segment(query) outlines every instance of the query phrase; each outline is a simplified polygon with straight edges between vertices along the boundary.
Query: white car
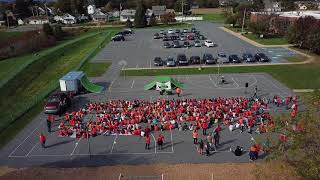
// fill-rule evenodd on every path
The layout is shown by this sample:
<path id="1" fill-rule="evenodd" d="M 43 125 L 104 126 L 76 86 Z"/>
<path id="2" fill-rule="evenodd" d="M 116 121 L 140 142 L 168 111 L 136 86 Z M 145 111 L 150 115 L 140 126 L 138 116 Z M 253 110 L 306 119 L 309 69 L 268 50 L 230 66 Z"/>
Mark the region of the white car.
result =
<path id="1" fill-rule="evenodd" d="M 204 43 L 205 46 L 208 47 L 215 47 L 216 45 L 210 40 L 205 40 Z"/>
<path id="2" fill-rule="evenodd" d="M 169 34 L 173 34 L 175 32 L 171 29 L 169 29 L 168 32 Z"/>

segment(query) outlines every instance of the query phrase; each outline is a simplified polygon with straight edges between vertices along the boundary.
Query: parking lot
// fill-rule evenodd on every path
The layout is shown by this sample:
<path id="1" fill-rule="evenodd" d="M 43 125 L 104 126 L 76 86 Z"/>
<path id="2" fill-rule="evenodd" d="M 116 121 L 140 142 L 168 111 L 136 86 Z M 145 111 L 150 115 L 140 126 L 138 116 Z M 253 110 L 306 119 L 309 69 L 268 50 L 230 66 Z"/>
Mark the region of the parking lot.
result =
<path id="1" fill-rule="evenodd" d="M 154 33 L 158 33 L 162 29 L 136 29 L 135 34 L 125 37 L 127 41 L 121 42 L 112 42 L 103 49 L 93 61 L 94 62 L 107 62 L 122 63 L 127 68 L 147 68 L 154 67 L 153 63 L 154 57 L 160 57 L 165 60 L 169 56 L 176 58 L 178 54 L 183 53 L 189 58 L 194 55 L 202 57 L 206 53 L 210 53 L 217 57 L 217 53 L 223 52 L 228 56 L 232 54 L 236 54 L 241 57 L 242 53 L 250 53 L 254 55 L 255 53 L 262 52 L 272 59 L 271 63 L 284 63 L 288 61 L 283 58 L 285 57 L 292 56 L 296 54 L 284 48 L 258 48 L 246 42 L 223 31 L 218 24 L 199 22 L 194 22 L 194 26 L 190 26 L 189 28 L 194 27 L 203 35 L 208 39 L 209 39 L 219 46 L 213 48 L 203 47 L 179 48 L 171 48 L 167 49 L 163 47 L 164 42 L 160 39 L 156 40 L 153 37 Z M 181 31 L 184 28 L 180 28 Z"/>
<path id="2" fill-rule="evenodd" d="M 257 134 L 240 133 L 239 130 L 229 132 L 228 128 L 223 126 L 223 130 L 221 136 L 221 145 L 210 157 L 200 156 L 197 153 L 196 148 L 192 143 L 191 132 L 174 130 L 162 132 L 165 137 L 165 144 L 163 150 L 157 150 L 154 138 L 151 139 L 151 143 L 150 150 L 144 150 L 144 139 L 138 136 L 100 136 L 88 139 L 76 139 L 69 137 L 58 137 L 57 132 L 58 126 L 62 118 L 57 117 L 57 121 L 53 125 L 53 133 L 50 134 L 46 133 L 48 148 L 42 149 L 38 139 L 39 132 L 46 132 L 46 124 L 45 123 L 46 115 L 41 113 L 31 124 L 20 133 L 18 137 L 11 142 L 1 151 L 1 164 L 5 164 L 11 166 L 61 166 L 66 167 L 73 166 L 86 166 L 126 164 L 145 164 L 157 162 L 172 163 L 179 163 L 183 162 L 190 163 L 215 162 L 248 162 L 248 153 L 236 158 L 229 150 L 229 149 L 241 144 L 246 150 L 256 139 L 263 141 L 266 136 Z M 258 96 L 263 97 L 272 98 L 275 94 L 283 98 L 294 93 L 282 84 L 275 80 L 269 74 L 223 74 L 226 80 L 226 84 L 220 84 L 218 74 L 211 74 L 209 75 L 189 75 L 171 76 L 187 85 L 180 98 L 175 95 L 166 95 L 160 96 L 158 91 L 153 90 L 147 91 L 143 90 L 143 86 L 154 79 L 154 77 L 119 77 L 115 79 L 107 87 L 102 94 L 88 94 L 80 95 L 74 98 L 72 109 L 77 110 L 89 102 L 101 102 L 111 100 L 126 100 L 143 99 L 151 101 L 158 99 L 175 99 L 225 97 L 252 97 L 255 85 L 258 87 Z M 271 104 L 268 111 L 272 113 L 279 112 L 286 112 L 284 107 L 277 107 Z M 95 114 L 90 114 L 85 117 L 86 121 L 95 119 Z M 245 83 L 248 82 L 249 86 L 245 94 Z M 153 137 L 157 137 L 158 132 L 154 132 Z M 260 157 L 265 157 L 265 154 Z"/>

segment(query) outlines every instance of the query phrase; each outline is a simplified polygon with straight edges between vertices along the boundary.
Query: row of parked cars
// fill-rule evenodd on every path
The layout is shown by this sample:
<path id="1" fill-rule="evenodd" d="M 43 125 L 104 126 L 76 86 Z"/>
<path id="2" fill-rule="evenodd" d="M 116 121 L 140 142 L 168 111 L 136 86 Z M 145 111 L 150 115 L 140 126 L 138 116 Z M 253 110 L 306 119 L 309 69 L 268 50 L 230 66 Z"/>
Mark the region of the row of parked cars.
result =
<path id="1" fill-rule="evenodd" d="M 239 55 L 233 54 L 228 56 L 224 53 L 218 53 L 217 57 L 214 57 L 212 54 L 208 53 L 204 53 L 202 57 L 198 56 L 192 56 L 188 59 L 186 55 L 184 54 L 178 54 L 176 59 L 172 57 L 169 57 L 164 60 L 160 57 L 155 57 L 154 60 L 154 65 L 157 66 L 165 66 L 170 67 L 179 66 L 183 66 L 191 64 L 211 64 L 224 63 L 228 63 L 257 62 L 270 62 L 271 60 L 270 58 L 263 53 L 258 53 L 254 55 L 250 53 L 246 53 L 242 54 L 242 57 L 237 56 Z"/>
<path id="2" fill-rule="evenodd" d="M 121 31 L 115 34 L 116 35 L 112 37 L 111 40 L 114 41 L 125 41 L 125 36 L 133 34 L 133 31 L 130 29 L 125 29 Z"/>
<path id="3" fill-rule="evenodd" d="M 200 47 L 204 46 L 209 47 L 217 47 L 217 44 L 214 43 L 210 40 L 205 40 L 202 44 L 202 42 L 198 40 L 192 41 L 183 41 L 181 44 L 180 41 L 176 40 L 171 43 L 169 42 L 164 42 L 164 43 L 163 47 L 166 48 L 173 48 L 190 47 Z"/>
<path id="4" fill-rule="evenodd" d="M 183 29 L 183 30 L 178 29 L 174 30 L 170 29 L 167 31 L 162 30 L 158 33 L 155 33 L 153 37 L 155 39 L 161 39 L 164 41 L 171 41 L 178 40 L 182 41 L 191 40 L 204 40 L 206 39 L 205 36 L 201 35 L 200 32 L 201 31 L 197 31 L 195 28 L 191 28 L 191 30 L 187 29 Z"/>

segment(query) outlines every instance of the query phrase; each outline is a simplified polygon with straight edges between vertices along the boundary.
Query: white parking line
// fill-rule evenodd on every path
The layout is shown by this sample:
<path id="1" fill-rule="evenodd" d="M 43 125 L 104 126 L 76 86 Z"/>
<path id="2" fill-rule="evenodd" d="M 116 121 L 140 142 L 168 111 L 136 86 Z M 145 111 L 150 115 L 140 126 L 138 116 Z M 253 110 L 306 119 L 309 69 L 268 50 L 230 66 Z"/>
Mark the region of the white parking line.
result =
<path id="1" fill-rule="evenodd" d="M 28 139 L 41 125 L 46 121 L 42 121 L 28 136 L 12 151 L 9 155 L 8 157 L 14 157 L 11 155 L 15 153 L 14 152 Z"/>
<path id="2" fill-rule="evenodd" d="M 78 138 L 80 139 L 75 143 L 75 146 L 71 154 L 69 155 L 72 156 L 73 155 L 78 145 L 82 138 Z"/>
<path id="3" fill-rule="evenodd" d="M 111 150 L 110 149 L 110 154 L 113 154 L 113 150 L 116 143 L 116 141 L 118 137 L 118 136 L 117 134 L 113 142 Z"/>
<path id="4" fill-rule="evenodd" d="M 149 64 L 150 62 L 150 69 L 152 67 L 152 63 L 150 59 Z"/>
<path id="5" fill-rule="evenodd" d="M 27 153 L 26 157 L 30 157 L 29 156 L 37 145 L 39 144 L 39 142 L 35 144 L 31 150 Z"/>
<path id="6" fill-rule="evenodd" d="M 111 92 L 111 89 L 113 85 L 116 80 L 115 78 L 111 83 L 108 89 L 109 92 Z"/>
<path id="7" fill-rule="evenodd" d="M 173 139 L 172 130 L 170 129 L 171 138 L 172 152 L 173 154 L 174 152 L 174 148 L 173 145 L 174 147 Z"/>
<path id="8" fill-rule="evenodd" d="M 136 80 L 133 80 L 131 86 L 131 90 L 133 88 L 135 81 Z"/>
<path id="9" fill-rule="evenodd" d="M 136 68 L 138 68 L 138 64 L 137 63 Z"/>
<path id="10" fill-rule="evenodd" d="M 239 88 L 240 87 L 238 83 L 235 81 L 233 77 L 231 79 L 233 80 L 237 87 L 235 88 Z"/>
<path id="11" fill-rule="evenodd" d="M 157 145 L 156 140 L 153 134 L 151 133 L 150 133 L 154 140 L 155 144 L 155 153 L 157 153 Z"/>
<path id="12" fill-rule="evenodd" d="M 208 76 L 210 80 L 213 84 L 215 87 L 219 88 L 213 80 L 210 74 Z"/>

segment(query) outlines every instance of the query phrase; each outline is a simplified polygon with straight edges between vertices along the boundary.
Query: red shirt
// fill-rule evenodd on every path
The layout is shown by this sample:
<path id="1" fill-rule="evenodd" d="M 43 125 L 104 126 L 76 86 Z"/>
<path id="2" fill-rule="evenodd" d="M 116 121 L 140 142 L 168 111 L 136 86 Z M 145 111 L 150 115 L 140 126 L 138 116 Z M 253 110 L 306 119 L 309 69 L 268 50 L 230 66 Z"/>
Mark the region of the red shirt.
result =
<path id="1" fill-rule="evenodd" d="M 46 139 L 44 135 L 42 134 L 39 136 L 40 142 L 45 142 Z"/>
<path id="2" fill-rule="evenodd" d="M 146 144 L 150 144 L 150 137 L 149 136 L 145 136 L 145 140 Z"/>
<path id="3" fill-rule="evenodd" d="M 160 135 L 159 135 L 157 139 L 158 142 L 162 141 L 163 143 L 164 139 L 164 136 Z"/>

